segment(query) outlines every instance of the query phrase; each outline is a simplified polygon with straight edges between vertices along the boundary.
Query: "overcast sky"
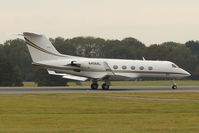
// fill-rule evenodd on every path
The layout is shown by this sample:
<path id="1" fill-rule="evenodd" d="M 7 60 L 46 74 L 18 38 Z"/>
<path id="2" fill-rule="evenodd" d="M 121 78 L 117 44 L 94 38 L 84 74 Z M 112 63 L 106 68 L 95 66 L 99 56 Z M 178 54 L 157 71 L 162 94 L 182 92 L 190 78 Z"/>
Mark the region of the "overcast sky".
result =
<path id="1" fill-rule="evenodd" d="M 26 31 L 46 34 L 49 37 L 54 38 L 60 36 L 66 38 L 70 38 L 80 36 L 88 36 L 101 37 L 107 39 L 121 39 L 127 37 L 134 37 L 141 41 L 147 45 L 169 41 L 174 41 L 183 43 L 189 40 L 199 40 L 199 0 L 0 0 L 0 43 L 4 43 L 5 40 L 16 38 L 16 36 L 11 36 L 10 33 L 19 33 Z"/>

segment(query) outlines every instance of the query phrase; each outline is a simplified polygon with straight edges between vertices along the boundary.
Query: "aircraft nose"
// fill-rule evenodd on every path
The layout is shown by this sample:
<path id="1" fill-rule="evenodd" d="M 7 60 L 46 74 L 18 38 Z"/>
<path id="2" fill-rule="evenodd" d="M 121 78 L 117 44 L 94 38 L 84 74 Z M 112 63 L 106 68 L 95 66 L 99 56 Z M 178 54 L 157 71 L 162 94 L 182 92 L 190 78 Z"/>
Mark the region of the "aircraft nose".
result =
<path id="1" fill-rule="evenodd" d="M 183 71 L 183 75 L 184 73 L 185 77 L 188 77 L 192 75 L 188 72 L 182 69 Z"/>

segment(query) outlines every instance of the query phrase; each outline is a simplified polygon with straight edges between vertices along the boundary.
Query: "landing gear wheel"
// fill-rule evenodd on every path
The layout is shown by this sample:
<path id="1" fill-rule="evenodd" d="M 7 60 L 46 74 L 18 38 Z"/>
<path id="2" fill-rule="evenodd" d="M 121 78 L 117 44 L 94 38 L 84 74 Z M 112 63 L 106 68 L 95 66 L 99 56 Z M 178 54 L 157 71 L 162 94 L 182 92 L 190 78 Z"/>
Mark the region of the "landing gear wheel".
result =
<path id="1" fill-rule="evenodd" d="M 172 88 L 173 90 L 177 89 L 177 85 L 173 85 Z"/>
<path id="2" fill-rule="evenodd" d="M 92 84 L 91 85 L 91 89 L 95 90 L 98 89 L 98 84 L 94 83 Z"/>
<path id="3" fill-rule="evenodd" d="M 173 90 L 177 89 L 177 85 L 173 79 L 172 81 L 172 88 Z"/>
<path id="4" fill-rule="evenodd" d="M 105 90 L 109 90 L 109 84 L 108 86 L 105 82 L 103 85 L 102 83 L 102 89 Z"/>

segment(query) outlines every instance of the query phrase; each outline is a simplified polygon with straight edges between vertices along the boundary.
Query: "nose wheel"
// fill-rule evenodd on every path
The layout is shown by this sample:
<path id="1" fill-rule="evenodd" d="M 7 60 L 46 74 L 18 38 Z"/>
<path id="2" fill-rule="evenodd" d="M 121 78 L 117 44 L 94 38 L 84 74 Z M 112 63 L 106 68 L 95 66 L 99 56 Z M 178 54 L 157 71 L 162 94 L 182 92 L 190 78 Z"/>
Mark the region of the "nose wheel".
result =
<path id="1" fill-rule="evenodd" d="M 177 85 L 173 85 L 172 88 L 173 90 L 177 89 Z"/>
<path id="2" fill-rule="evenodd" d="M 172 88 L 173 90 L 177 89 L 177 85 L 173 79 L 172 81 Z"/>

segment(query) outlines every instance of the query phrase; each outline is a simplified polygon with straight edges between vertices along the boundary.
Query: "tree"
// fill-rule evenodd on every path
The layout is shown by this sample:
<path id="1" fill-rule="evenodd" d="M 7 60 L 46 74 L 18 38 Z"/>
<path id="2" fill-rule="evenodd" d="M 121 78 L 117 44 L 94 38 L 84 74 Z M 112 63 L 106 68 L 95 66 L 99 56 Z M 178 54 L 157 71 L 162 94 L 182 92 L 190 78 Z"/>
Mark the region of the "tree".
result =
<path id="1" fill-rule="evenodd" d="M 178 46 L 174 49 L 172 50 L 174 51 L 170 52 L 168 56 L 170 61 L 174 62 L 182 68 L 186 70 L 192 74 L 193 74 L 194 71 L 196 67 L 197 58 L 191 53 L 190 49 L 186 48 L 186 46 L 184 45 L 180 45 Z"/>
<path id="2" fill-rule="evenodd" d="M 58 37 L 54 39 L 51 38 L 50 40 L 55 47 L 60 53 L 70 55 L 74 55 L 75 57 L 76 53 L 76 49 L 75 46 L 70 43 L 69 40 L 70 39 L 64 40 L 64 38 L 60 37 Z"/>
<path id="3" fill-rule="evenodd" d="M 22 78 L 22 75 L 20 69 L 16 66 L 14 67 L 13 80 L 13 86 L 23 86 L 22 80 L 23 82 Z"/>
<path id="4" fill-rule="evenodd" d="M 80 56 L 89 57 L 102 57 L 103 55 L 103 47 L 105 43 L 105 40 L 100 38 L 88 37 L 78 37 L 74 38 L 70 40 L 67 41 L 74 46 L 75 46 L 76 50 L 76 55 Z"/>
<path id="5" fill-rule="evenodd" d="M 192 75 L 193 79 L 199 79 L 199 65 L 197 65 L 195 70 Z"/>
<path id="6" fill-rule="evenodd" d="M 177 46 L 182 45 L 182 44 L 174 42 L 165 42 L 161 44 L 163 46 L 170 50 L 170 51 L 177 47 Z"/>
<path id="7" fill-rule="evenodd" d="M 11 62 L 14 66 L 17 66 L 22 75 L 22 79 L 25 81 L 29 81 L 33 80 L 33 74 L 32 76 L 33 67 L 31 63 L 32 61 L 29 53 L 25 43 L 23 40 L 19 39 L 15 39 L 13 40 L 9 40 L 4 43 L 3 48 L 4 54 Z"/>
<path id="8" fill-rule="evenodd" d="M 4 49 L 4 45 L 0 44 L 0 56 L 5 56 Z"/>
<path id="9" fill-rule="evenodd" d="M 38 86 L 66 86 L 67 81 L 68 81 L 67 79 L 63 79 L 61 76 L 49 75 L 46 69 L 42 68 L 37 68 L 34 73 L 35 81 L 36 82 Z"/>
<path id="10" fill-rule="evenodd" d="M 121 42 L 118 40 L 106 40 L 104 45 L 102 49 L 103 53 L 103 56 L 101 57 L 109 58 L 117 58 L 115 57 L 114 57 L 113 52 L 112 48 L 113 49 L 115 49 L 113 48 L 119 45 L 120 45 Z"/>
<path id="11" fill-rule="evenodd" d="M 146 46 L 141 42 L 134 38 L 130 37 L 127 38 L 124 38 L 121 42 L 122 45 L 128 46 L 132 46 L 136 48 L 140 48 L 141 47 L 142 48 Z"/>
<path id="12" fill-rule="evenodd" d="M 153 45 L 152 45 L 146 48 L 145 50 L 145 54 L 144 54 L 146 58 L 146 59 L 153 60 L 168 60 L 168 56 L 164 56 L 169 54 L 169 49 L 162 45 L 159 45 L 155 44 Z"/>
<path id="13" fill-rule="evenodd" d="M 185 43 L 186 47 L 190 49 L 194 55 L 196 55 L 199 59 L 199 41 L 189 41 Z"/>
<path id="14" fill-rule="evenodd" d="M 18 68 L 13 66 L 8 59 L 0 56 L 0 86 L 21 86 L 23 85 L 21 76 L 20 72 Z"/>

